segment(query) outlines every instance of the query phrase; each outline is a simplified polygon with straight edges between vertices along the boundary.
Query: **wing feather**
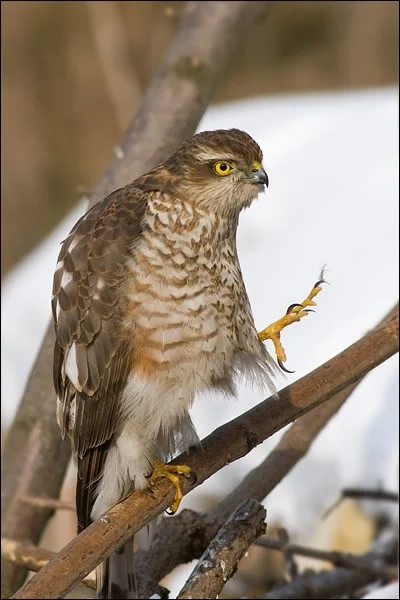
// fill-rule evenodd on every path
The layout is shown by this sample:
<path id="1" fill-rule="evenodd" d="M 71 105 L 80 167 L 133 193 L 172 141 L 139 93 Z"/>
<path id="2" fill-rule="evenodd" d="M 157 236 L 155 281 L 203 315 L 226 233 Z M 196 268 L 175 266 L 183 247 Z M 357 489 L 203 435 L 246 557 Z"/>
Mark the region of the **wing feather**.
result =
<path id="1" fill-rule="evenodd" d="M 129 274 L 126 260 L 132 257 L 132 250 L 142 231 L 142 222 L 147 204 L 147 194 L 131 185 L 116 191 L 91 209 L 79 220 L 63 243 L 59 254 L 57 268 L 54 275 L 52 309 L 56 335 L 53 371 L 55 389 L 60 403 L 58 417 L 62 435 L 66 433 L 70 436 L 74 453 L 78 461 L 77 509 L 80 528 L 90 523 L 90 511 L 93 504 L 96 482 L 100 477 L 109 443 L 118 425 L 119 399 L 130 370 L 131 343 L 120 325 L 125 316 L 125 303 L 121 284 Z"/>

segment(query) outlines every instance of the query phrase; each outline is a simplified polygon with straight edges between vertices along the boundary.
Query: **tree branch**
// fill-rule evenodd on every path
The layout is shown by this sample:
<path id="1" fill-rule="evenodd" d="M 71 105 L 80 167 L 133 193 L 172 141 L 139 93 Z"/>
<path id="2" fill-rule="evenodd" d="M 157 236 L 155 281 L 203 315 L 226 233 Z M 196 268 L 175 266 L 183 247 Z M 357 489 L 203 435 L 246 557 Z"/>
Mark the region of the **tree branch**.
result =
<path id="1" fill-rule="evenodd" d="M 396 307 L 385 322 L 371 331 L 358 341 L 331 360 L 280 392 L 279 399 L 268 399 L 212 433 L 202 443 L 201 448 L 193 449 L 189 456 L 178 457 L 174 463 L 185 461 L 196 476 L 196 481 L 182 480 L 182 490 L 184 494 L 196 487 L 224 466 L 248 453 L 259 444 L 295 419 L 332 398 L 360 379 L 367 373 L 398 351 L 398 311 Z M 174 488 L 168 480 L 158 480 L 151 490 L 136 491 L 109 511 L 75 538 L 49 563 L 22 588 L 16 593 L 15 598 L 50 598 L 54 595 L 61 597 L 70 591 L 81 579 L 114 551 L 120 545 L 171 505 L 174 495 Z"/>
<path id="2" fill-rule="evenodd" d="M 38 547 L 22 543 L 6 538 L 1 538 L 1 557 L 6 561 L 36 572 L 40 570 L 45 564 L 55 556 L 55 553 Z M 82 584 L 83 584 L 92 589 L 96 589 L 96 580 L 94 572 L 82 580 Z"/>
<path id="3" fill-rule="evenodd" d="M 178 599 L 199 598 L 217 598 L 225 584 L 236 572 L 239 562 L 255 539 L 264 533 L 266 529 L 265 523 L 266 511 L 256 500 L 250 499 L 241 504 L 222 526 L 203 554 L 195 568 L 177 597 Z"/>
<path id="4" fill-rule="evenodd" d="M 340 408 L 360 382 L 360 380 L 334 396 L 331 400 L 299 418 L 284 435 L 275 448 L 258 467 L 254 468 L 230 494 L 220 501 L 216 506 L 201 514 L 188 510 L 183 511 L 173 519 L 165 519 L 159 525 L 150 550 L 151 561 L 147 552 L 139 551 L 135 558 L 135 566 L 138 576 L 141 597 L 149 597 L 159 581 L 177 566 L 199 557 L 219 527 L 236 506 L 249 497 L 262 501 L 304 456 L 319 433 Z M 165 553 L 165 546 L 168 545 L 169 552 Z"/>
<path id="5" fill-rule="evenodd" d="M 75 505 L 71 502 L 67 502 L 52 498 L 36 496 L 20 496 L 17 498 L 19 502 L 40 508 L 48 508 L 58 510 L 62 510 L 75 511 L 76 509 Z"/>
<path id="6" fill-rule="evenodd" d="M 339 568 L 334 570 L 317 573 L 305 573 L 285 585 L 275 587 L 261 598 L 265 600 L 298 599 L 320 599 L 338 598 L 345 594 L 350 594 L 376 580 L 380 578 L 378 575 L 366 570 L 357 570 L 351 569 Z M 392 561 L 394 552 L 397 550 L 398 541 L 397 537 L 394 533 L 386 531 L 384 535 L 378 538 L 370 552 L 359 557 L 367 561 L 373 560 L 386 561 Z"/>
<path id="7" fill-rule="evenodd" d="M 151 561 L 148 552 L 139 551 L 135 559 L 135 567 L 138 575 L 139 587 L 141 597 L 149 597 L 159 581 L 179 565 L 199 557 L 224 521 L 240 503 L 251 497 L 262 502 L 296 464 L 305 456 L 314 440 L 324 427 L 340 408 L 362 380 L 361 377 L 358 381 L 348 386 L 342 391 L 336 394 L 326 403 L 299 418 L 283 436 L 275 448 L 258 467 L 254 468 L 233 491 L 215 506 L 202 515 L 186 509 L 172 519 L 164 519 L 159 525 L 150 550 Z M 378 328 L 397 315 L 396 307 L 379 323 Z M 165 546 L 168 545 L 169 551 L 165 553 Z"/>
<path id="8" fill-rule="evenodd" d="M 332 505 L 328 507 L 323 516 L 325 518 L 330 515 L 332 511 L 336 509 L 345 498 L 362 499 L 376 500 L 381 501 L 385 501 L 398 502 L 399 498 L 398 493 L 394 492 L 390 492 L 378 489 L 372 489 L 372 490 L 357 488 L 346 488 L 342 490 L 340 497 L 339 497 Z"/>
<path id="9" fill-rule="evenodd" d="M 346 498 L 361 499 L 366 499 L 382 501 L 399 502 L 399 494 L 396 492 L 390 492 L 385 490 L 379 489 L 352 488 L 351 488 L 344 488 L 342 491 L 342 499 Z"/>
<path id="10" fill-rule="evenodd" d="M 128 183 L 169 156 L 185 138 L 193 134 L 205 109 L 224 73 L 227 65 L 246 31 L 257 23 L 268 2 L 240 1 L 232 3 L 217 1 L 211 2 L 188 2 L 175 37 L 164 60 L 149 86 L 137 115 L 125 134 L 104 175 L 91 194 L 90 205 L 100 200 L 114 190 Z M 18 495 L 58 497 L 70 456 L 70 446 L 67 440 L 62 443 L 55 417 L 55 398 L 52 379 L 52 368 L 54 337 L 53 327 L 49 325 L 37 359 L 30 376 L 16 416 L 5 441 L 3 454 L 2 493 L 2 532 L 9 538 L 37 543 L 51 514 L 51 510 L 43 510 L 39 513 L 35 507 L 17 501 Z M 2 597 L 9 597 L 23 582 L 26 571 L 17 566 L 6 563 L 2 566 Z"/>
<path id="11" fill-rule="evenodd" d="M 326 551 L 294 544 L 284 543 L 278 540 L 266 538 L 262 538 L 256 541 L 256 544 L 265 548 L 287 553 L 310 557 L 323 561 L 328 561 L 336 566 L 359 570 L 366 571 L 375 576 L 375 577 L 391 579 L 397 576 L 397 569 L 383 564 L 381 560 L 373 559 L 349 553 L 334 551 Z"/>
<path id="12" fill-rule="evenodd" d="M 85 0 L 95 45 L 104 77 L 106 89 L 114 109 L 117 122 L 121 131 L 126 127 L 132 114 L 132 109 L 139 105 L 142 92 L 138 76 L 134 69 L 133 65 L 128 63 L 129 49 L 125 24 L 121 15 L 119 4 L 108 0 Z"/>

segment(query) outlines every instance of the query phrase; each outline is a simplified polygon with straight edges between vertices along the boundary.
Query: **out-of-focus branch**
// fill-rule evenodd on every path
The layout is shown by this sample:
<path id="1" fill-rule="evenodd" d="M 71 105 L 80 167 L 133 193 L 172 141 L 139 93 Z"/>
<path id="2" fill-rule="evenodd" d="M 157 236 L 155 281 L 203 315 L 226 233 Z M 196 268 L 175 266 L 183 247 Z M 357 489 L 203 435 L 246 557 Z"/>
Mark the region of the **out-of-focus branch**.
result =
<path id="1" fill-rule="evenodd" d="M 286 543 L 276 540 L 264 537 L 256 541 L 256 544 L 265 548 L 287 553 L 310 557 L 323 561 L 328 561 L 337 566 L 346 568 L 366 571 L 377 577 L 390 579 L 397 576 L 397 568 L 383 564 L 380 559 L 362 556 L 349 553 L 334 551 L 326 551 L 294 544 Z"/>
<path id="2" fill-rule="evenodd" d="M 193 134 L 205 109 L 224 73 L 228 62 L 239 45 L 244 33 L 262 17 L 267 2 L 242 1 L 232 2 L 188 2 L 175 37 L 163 62 L 153 78 L 135 118 L 121 141 L 104 175 L 91 194 L 90 203 L 94 204 L 117 188 L 126 184 L 170 155 L 185 138 Z M 2 533 L 12 539 L 37 543 L 52 512 L 17 502 L 17 495 L 58 497 L 70 456 L 69 441 L 62 443 L 55 417 L 55 398 L 52 380 L 52 368 L 54 337 L 53 327 L 49 326 L 28 382 L 16 416 L 4 443 L 2 470 Z M 15 565 L 4 563 L 2 567 L 2 597 L 9 597 L 23 582 L 26 571 Z"/>
<path id="3" fill-rule="evenodd" d="M 256 500 L 250 499 L 240 505 L 222 526 L 203 554 L 181 591 L 176 598 L 180 599 L 197 598 L 217 598 L 225 584 L 236 572 L 239 562 L 255 539 L 264 533 L 266 529 L 265 521 L 266 511 Z"/>
<path id="4" fill-rule="evenodd" d="M 36 572 L 40 570 L 45 564 L 55 556 L 55 553 L 38 547 L 22 543 L 6 538 L 1 538 L 1 557 L 6 561 Z M 95 573 L 93 572 L 81 581 L 83 584 L 92 589 L 96 589 L 96 582 Z"/>
<path id="5" fill-rule="evenodd" d="M 2 460 L 2 487 L 1 492 L 2 534 L 12 539 L 29 541 L 36 544 L 54 510 L 48 509 L 37 510 L 37 508 L 18 502 L 17 497 L 27 495 L 38 496 L 44 494 L 50 497 L 58 497 L 70 457 L 70 446 L 68 441 L 61 442 L 60 432 L 55 419 L 55 396 L 52 379 L 52 358 L 54 342 L 54 329 L 49 326 L 38 357 L 29 377 L 26 388 L 14 421 L 5 439 Z M 1 570 L 2 576 L 1 581 L 2 597 L 8 598 L 16 588 L 21 585 L 26 575 L 26 570 L 17 565 L 2 561 Z"/>
<path id="6" fill-rule="evenodd" d="M 339 598 L 344 594 L 348 595 L 379 579 L 379 575 L 366 570 L 360 570 L 340 568 L 331 571 L 316 573 L 304 573 L 287 584 L 274 588 L 262 597 L 263 600 L 300 599 L 318 599 Z M 371 551 L 359 557 L 367 561 L 392 562 L 393 556 L 397 549 L 398 539 L 394 532 L 385 531 L 374 544 Z"/>
<path id="7" fill-rule="evenodd" d="M 324 519 L 346 498 L 375 500 L 379 501 L 383 501 L 398 502 L 399 498 L 398 493 L 394 492 L 390 492 L 383 490 L 378 489 L 372 490 L 373 489 L 350 488 L 346 488 L 342 490 L 340 497 L 324 512 Z"/>
<path id="8" fill-rule="evenodd" d="M 212 433 L 202 442 L 201 449 L 194 449 L 189 456 L 178 457 L 174 463 L 186 462 L 197 478 L 191 482 L 185 478 L 181 483 L 184 495 L 227 464 L 245 455 L 267 438 L 292 421 L 334 397 L 398 351 L 398 311 L 396 307 L 387 320 L 344 351 L 311 373 L 281 391 L 278 399 L 268 399 Z M 136 491 L 96 521 L 73 540 L 49 563 L 22 588 L 16 593 L 15 598 L 50 598 L 55 594 L 60 597 L 66 594 L 88 573 L 135 533 L 150 522 L 171 504 L 175 492 L 169 481 L 158 480 L 151 490 Z M 279 478 L 283 474 L 279 468 Z"/>
<path id="9" fill-rule="evenodd" d="M 365 499 L 382 501 L 399 502 L 399 494 L 396 492 L 391 492 L 386 490 L 378 489 L 349 488 L 342 489 L 342 498 Z"/>
<path id="10" fill-rule="evenodd" d="M 128 61 L 129 51 L 127 40 L 127 34 L 118 3 L 107 0 L 87 0 L 86 5 L 97 51 L 103 72 L 107 90 L 113 106 L 120 130 L 123 131 L 129 122 L 133 111 L 138 107 L 142 94 L 138 77 L 134 70 L 134 66 Z"/>
<path id="11" fill-rule="evenodd" d="M 60 500 L 51 498 L 36 496 L 19 496 L 17 501 L 39 508 L 48 508 L 56 510 L 62 510 L 75 511 L 75 505 L 69 502 L 65 502 Z"/>

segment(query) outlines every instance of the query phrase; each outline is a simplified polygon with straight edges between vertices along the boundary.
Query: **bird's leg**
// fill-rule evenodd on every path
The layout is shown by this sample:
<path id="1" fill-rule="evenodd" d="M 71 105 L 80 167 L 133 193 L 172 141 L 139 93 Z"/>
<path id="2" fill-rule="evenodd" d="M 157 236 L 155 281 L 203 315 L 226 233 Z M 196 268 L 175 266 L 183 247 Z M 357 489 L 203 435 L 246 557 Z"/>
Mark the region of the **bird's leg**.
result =
<path id="1" fill-rule="evenodd" d="M 307 307 L 316 306 L 314 299 L 322 289 L 322 284 L 325 283 L 324 276 L 324 270 L 322 270 L 319 279 L 314 285 L 307 297 L 300 304 L 296 303 L 289 306 L 284 316 L 261 331 L 258 335 L 259 341 L 263 341 L 270 339 L 274 345 L 278 363 L 281 369 L 287 372 L 292 373 L 284 367 L 283 363 L 286 362 L 286 355 L 284 349 L 280 340 L 280 336 L 283 329 L 294 322 L 298 322 L 310 312 L 315 312 Z"/>
<path id="2" fill-rule="evenodd" d="M 147 479 L 150 486 L 154 484 L 155 480 L 161 477 L 166 477 L 172 482 L 176 489 L 174 501 L 170 508 L 169 514 L 174 514 L 178 509 L 183 496 L 180 481 L 178 475 L 183 475 L 190 478 L 191 469 L 185 465 L 173 465 L 165 464 L 159 461 L 155 461 L 152 474 Z"/>

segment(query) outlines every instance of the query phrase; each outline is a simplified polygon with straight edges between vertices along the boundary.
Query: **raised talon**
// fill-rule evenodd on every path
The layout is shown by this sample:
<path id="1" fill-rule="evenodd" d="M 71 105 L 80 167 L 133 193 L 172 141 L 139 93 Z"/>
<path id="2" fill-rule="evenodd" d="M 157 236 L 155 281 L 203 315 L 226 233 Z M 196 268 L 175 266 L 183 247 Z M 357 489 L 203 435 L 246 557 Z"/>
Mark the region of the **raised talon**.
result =
<path id="1" fill-rule="evenodd" d="M 180 481 L 178 475 L 183 475 L 190 478 L 191 468 L 185 465 L 171 465 L 156 461 L 154 465 L 152 474 L 147 478 L 150 486 L 154 484 L 155 480 L 161 477 L 166 477 L 172 482 L 176 489 L 174 501 L 170 508 L 170 512 L 167 511 L 167 514 L 172 515 L 178 510 L 181 501 L 183 497 Z"/>
<path id="2" fill-rule="evenodd" d="M 280 335 L 283 329 L 294 322 L 299 321 L 310 312 L 315 312 L 314 310 L 307 307 L 316 306 L 314 299 L 322 289 L 322 284 L 326 283 L 324 279 L 324 269 L 322 269 L 319 280 L 314 285 L 309 294 L 302 303 L 295 303 L 290 305 L 287 310 L 285 315 L 280 319 L 263 330 L 258 335 L 259 340 L 262 341 L 269 339 L 273 342 L 278 364 L 281 369 L 289 374 L 295 371 L 289 371 L 283 364 L 286 360 L 286 355 L 280 339 Z"/>

